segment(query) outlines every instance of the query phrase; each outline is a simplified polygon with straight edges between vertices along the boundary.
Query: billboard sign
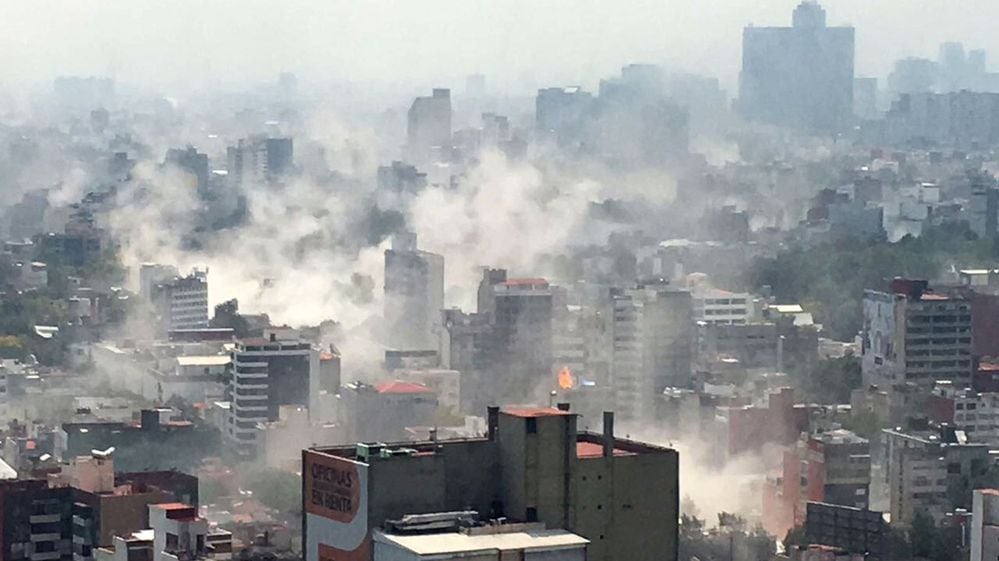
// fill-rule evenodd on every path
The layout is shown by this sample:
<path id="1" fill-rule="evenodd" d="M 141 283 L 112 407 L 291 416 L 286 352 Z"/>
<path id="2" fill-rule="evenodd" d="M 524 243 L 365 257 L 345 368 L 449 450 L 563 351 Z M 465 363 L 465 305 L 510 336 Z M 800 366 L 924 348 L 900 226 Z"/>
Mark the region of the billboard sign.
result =
<path id="1" fill-rule="evenodd" d="M 303 471 L 303 497 L 305 516 L 306 540 L 305 561 L 368 561 L 371 557 L 371 543 L 368 525 L 368 465 L 360 462 L 312 450 L 306 450 L 304 454 Z"/>

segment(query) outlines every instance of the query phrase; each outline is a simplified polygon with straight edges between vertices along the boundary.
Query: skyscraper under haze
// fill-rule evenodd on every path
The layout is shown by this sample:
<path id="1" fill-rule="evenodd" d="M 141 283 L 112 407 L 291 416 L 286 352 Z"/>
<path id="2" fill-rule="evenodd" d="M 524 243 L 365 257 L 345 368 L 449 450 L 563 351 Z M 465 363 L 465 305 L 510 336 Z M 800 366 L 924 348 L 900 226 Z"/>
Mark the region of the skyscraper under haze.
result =
<path id="1" fill-rule="evenodd" d="M 407 233 L 394 236 L 391 249 L 385 250 L 385 306 L 384 313 L 389 332 L 389 344 L 396 349 L 437 349 L 436 335 L 441 322 L 441 311 L 443 307 L 444 275 L 444 260 L 441 255 L 418 250 L 416 234 Z"/>
<path id="2" fill-rule="evenodd" d="M 435 88 L 430 97 L 419 97 L 415 98 L 408 112 L 407 131 L 408 152 L 411 158 L 418 162 L 422 162 L 432 158 L 435 151 L 444 151 L 451 147 L 452 125 L 452 107 L 449 89 Z"/>
<path id="3" fill-rule="evenodd" d="M 854 29 L 850 27 L 827 27 L 825 10 L 814 0 L 804 0 L 793 12 L 792 27 L 746 27 L 743 34 L 743 55 L 739 102 L 740 111 L 746 118 L 818 133 L 835 133 L 849 125 L 853 110 L 854 52 Z"/>

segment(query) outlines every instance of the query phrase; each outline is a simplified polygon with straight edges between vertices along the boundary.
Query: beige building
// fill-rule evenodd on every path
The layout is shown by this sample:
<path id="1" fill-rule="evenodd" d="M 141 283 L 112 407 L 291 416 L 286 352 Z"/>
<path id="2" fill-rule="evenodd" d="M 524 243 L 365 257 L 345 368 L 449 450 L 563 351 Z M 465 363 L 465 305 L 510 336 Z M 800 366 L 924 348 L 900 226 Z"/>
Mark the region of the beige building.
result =
<path id="1" fill-rule="evenodd" d="M 613 414 L 605 414 L 603 434 L 576 431 L 577 415 L 562 408 L 489 408 L 487 437 L 448 441 L 436 440 L 396 445 L 364 443 L 349 447 L 315 448 L 303 451 L 305 561 L 328 559 L 373 560 L 372 531 L 408 514 L 474 511 L 483 519 L 505 519 L 510 522 L 543 523 L 547 528 L 567 530 L 589 540 L 586 557 L 591 560 L 667 561 L 677 559 L 678 457 L 674 450 L 617 438 L 613 435 Z"/>
<path id="2" fill-rule="evenodd" d="M 999 559 L 999 489 L 977 489 L 973 491 L 972 506 L 972 519 L 970 557 L 970 561 L 982 561 Z"/>

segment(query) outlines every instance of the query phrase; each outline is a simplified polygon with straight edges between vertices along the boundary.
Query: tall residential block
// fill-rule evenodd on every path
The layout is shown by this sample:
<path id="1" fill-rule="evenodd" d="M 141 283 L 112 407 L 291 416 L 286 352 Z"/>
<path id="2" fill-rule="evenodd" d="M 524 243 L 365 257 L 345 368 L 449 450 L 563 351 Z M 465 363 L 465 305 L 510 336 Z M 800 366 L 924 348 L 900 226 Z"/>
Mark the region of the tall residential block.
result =
<path id="1" fill-rule="evenodd" d="M 394 236 L 391 249 L 385 250 L 385 287 L 384 314 L 389 332 L 389 343 L 392 348 L 409 350 L 420 349 L 437 349 L 444 295 L 444 258 L 437 254 L 418 250 L 416 235 L 407 233 Z"/>
<path id="2" fill-rule="evenodd" d="M 267 337 L 243 340 L 238 342 L 232 354 L 233 371 L 226 390 L 230 402 L 223 434 L 224 439 L 231 449 L 243 456 L 255 456 L 259 437 L 258 423 L 278 421 L 280 407 L 286 405 L 307 405 L 314 414 L 318 409 L 318 397 L 321 386 L 320 351 L 309 342 L 297 339 L 280 339 L 273 333 Z"/>
<path id="3" fill-rule="evenodd" d="M 666 387 L 685 387 L 690 380 L 692 359 L 696 340 L 693 316 L 693 300 L 690 292 L 661 282 L 643 283 L 631 289 L 612 289 L 611 295 L 613 310 L 612 324 L 613 344 L 611 380 L 615 396 L 615 406 L 622 420 L 629 423 L 653 420 L 658 398 Z"/>
<path id="4" fill-rule="evenodd" d="M 854 63 L 854 29 L 850 27 L 827 27 L 825 10 L 814 0 L 804 0 L 793 12 L 791 27 L 746 27 L 743 33 L 743 54 L 740 81 L 739 108 L 746 118 L 818 133 L 832 133 L 843 130 L 851 123 L 853 112 Z"/>
<path id="5" fill-rule="evenodd" d="M 904 384 L 914 384 L 929 390 L 936 381 L 949 381 L 958 386 L 970 385 L 974 366 L 972 358 L 972 321 L 971 302 L 959 292 L 934 292 L 924 280 L 893 279 L 888 292 L 866 290 L 863 298 L 862 367 L 864 383 L 887 389 Z"/>
<path id="6" fill-rule="evenodd" d="M 543 523 L 547 528 L 568 530 L 590 541 L 585 557 L 592 561 L 627 559 L 635 561 L 672 561 L 677 559 L 678 483 L 678 457 L 676 451 L 614 437 L 612 413 L 604 413 L 603 434 L 577 431 L 577 416 L 562 408 L 489 408 L 486 438 L 413 442 L 398 446 L 370 443 L 347 447 L 316 448 L 303 451 L 304 560 L 379 560 L 379 541 L 384 539 L 376 530 L 411 515 L 427 515 L 424 521 L 437 522 L 457 512 L 514 523 Z M 462 540 L 456 531 L 449 536 Z"/>

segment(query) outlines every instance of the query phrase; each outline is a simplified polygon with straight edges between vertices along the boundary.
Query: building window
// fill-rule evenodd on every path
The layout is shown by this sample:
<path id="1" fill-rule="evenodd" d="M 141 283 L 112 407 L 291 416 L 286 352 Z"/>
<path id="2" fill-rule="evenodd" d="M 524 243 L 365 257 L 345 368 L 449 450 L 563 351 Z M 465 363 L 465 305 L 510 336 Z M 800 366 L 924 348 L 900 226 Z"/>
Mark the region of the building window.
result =
<path id="1" fill-rule="evenodd" d="M 526 512 L 526 518 L 527 522 L 537 522 L 538 518 L 537 517 L 537 509 L 534 507 L 527 507 Z"/>
<path id="2" fill-rule="evenodd" d="M 526 426 L 526 434 L 533 434 L 537 433 L 537 418 L 527 418 L 525 426 Z"/>

